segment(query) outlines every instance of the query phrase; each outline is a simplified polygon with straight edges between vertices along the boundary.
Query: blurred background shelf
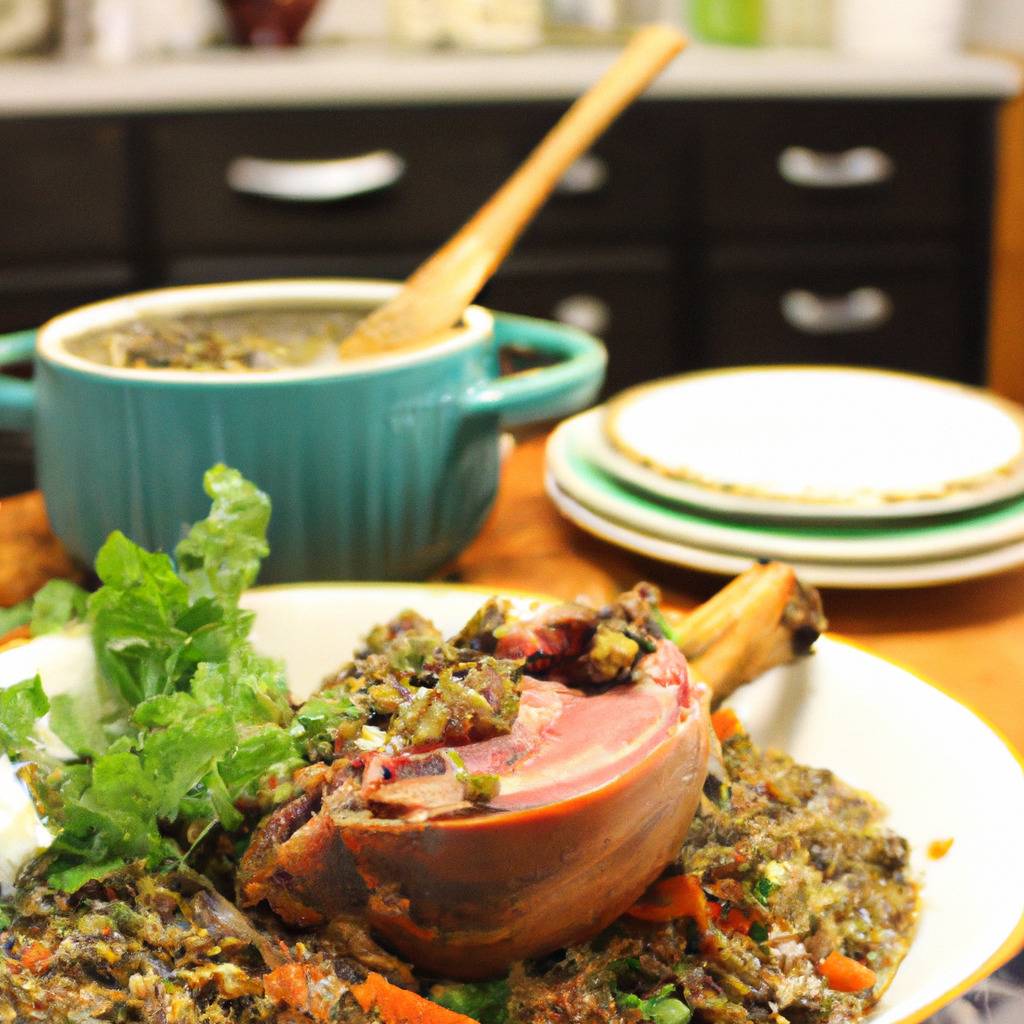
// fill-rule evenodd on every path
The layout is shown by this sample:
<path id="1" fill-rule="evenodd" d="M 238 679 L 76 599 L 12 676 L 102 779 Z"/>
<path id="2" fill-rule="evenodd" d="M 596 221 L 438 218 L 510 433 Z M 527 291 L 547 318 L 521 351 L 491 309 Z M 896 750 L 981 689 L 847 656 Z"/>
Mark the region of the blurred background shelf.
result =
<path id="1" fill-rule="evenodd" d="M 919 61 L 853 59 L 822 50 L 742 50 L 696 46 L 576 166 L 480 300 L 497 308 L 570 321 L 606 339 L 611 353 L 607 390 L 690 368 L 758 361 L 858 363 L 929 373 L 973 383 L 986 380 L 997 114 L 1019 85 L 1019 68 L 1000 58 L 958 55 Z M 310 275 L 402 277 L 467 218 L 612 56 L 612 49 L 541 49 L 522 54 L 422 53 L 354 45 L 281 51 L 219 51 L 117 67 L 29 58 L 0 63 L 0 331 L 29 327 L 81 301 L 168 283 Z M 389 153 L 371 181 L 328 167 L 327 188 L 308 163 L 380 152 Z M 252 167 L 239 174 L 238 158 L 269 160 L 272 197 L 252 194 Z M 310 180 L 325 198 L 309 199 Z"/>

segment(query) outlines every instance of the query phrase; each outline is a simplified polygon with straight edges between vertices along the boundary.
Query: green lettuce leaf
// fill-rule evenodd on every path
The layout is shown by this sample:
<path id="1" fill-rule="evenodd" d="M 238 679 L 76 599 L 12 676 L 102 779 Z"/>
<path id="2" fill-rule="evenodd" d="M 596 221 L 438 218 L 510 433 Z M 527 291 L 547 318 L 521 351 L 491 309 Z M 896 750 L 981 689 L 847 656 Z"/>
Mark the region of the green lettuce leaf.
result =
<path id="1" fill-rule="evenodd" d="M 70 698 L 58 697 L 50 714 L 56 733 L 87 762 L 63 769 L 46 803 L 52 822 L 62 827 L 51 849 L 50 883 L 68 892 L 133 860 L 144 859 L 152 869 L 181 857 L 181 850 L 167 835 L 204 835 L 216 823 L 230 831 L 244 824 L 238 806 L 264 807 L 276 797 L 266 794 L 302 764 L 308 738 L 303 727 L 296 729 L 282 664 L 254 653 L 247 638 L 253 615 L 238 608 L 239 597 L 257 576 L 260 560 L 267 552 L 268 498 L 235 470 L 217 465 L 206 474 L 203 484 L 212 501 L 209 517 L 194 525 L 176 550 L 177 566 L 166 554 L 148 552 L 119 532 L 112 533 L 97 556 L 96 571 L 103 586 L 88 599 L 87 611 L 101 679 L 123 701 L 94 714 Z M 23 746 L 46 699 L 41 690 L 26 684 L 10 698 L 5 719 L 10 745 Z M 37 602 L 39 628 L 55 628 L 84 611 L 79 590 L 64 584 L 41 594 Z"/>
<path id="2" fill-rule="evenodd" d="M 0 609 L 0 637 L 19 627 L 30 624 L 32 616 L 32 601 L 29 599 L 12 606 Z"/>
<path id="3" fill-rule="evenodd" d="M 265 536 L 270 516 L 270 503 L 267 496 L 235 470 L 218 464 L 204 475 L 204 489 L 213 502 L 208 518 L 195 524 L 177 547 L 175 553 L 181 577 L 188 587 L 191 600 L 210 598 L 225 607 L 235 608 L 241 595 L 256 580 L 261 560 L 269 551 Z"/>
<path id="4" fill-rule="evenodd" d="M 31 630 L 34 637 L 60 630 L 73 620 L 85 618 L 87 606 L 88 594 L 84 589 L 67 580 L 55 579 L 47 582 L 35 595 L 32 601 Z"/>
<path id="5" fill-rule="evenodd" d="M 187 586 L 176 575 L 170 559 L 166 554 L 147 552 L 117 530 L 110 536 L 97 555 L 96 572 L 104 585 L 91 596 L 89 604 L 93 643 L 100 671 L 132 706 L 149 697 L 177 689 L 185 669 L 184 651 L 190 635 L 177 624 L 189 609 Z"/>
<path id="6" fill-rule="evenodd" d="M 50 704 L 43 690 L 40 677 L 37 675 L 0 691 L 0 753 L 6 753 L 13 761 L 27 759 L 39 748 L 35 737 L 35 728 L 37 720 L 48 712 Z"/>
<path id="7" fill-rule="evenodd" d="M 64 742 L 67 747 L 80 757 L 96 758 L 107 750 L 110 740 L 102 720 L 95 713 L 95 704 L 69 694 L 58 694 L 52 698 L 50 712 L 50 727 L 54 734 Z"/>

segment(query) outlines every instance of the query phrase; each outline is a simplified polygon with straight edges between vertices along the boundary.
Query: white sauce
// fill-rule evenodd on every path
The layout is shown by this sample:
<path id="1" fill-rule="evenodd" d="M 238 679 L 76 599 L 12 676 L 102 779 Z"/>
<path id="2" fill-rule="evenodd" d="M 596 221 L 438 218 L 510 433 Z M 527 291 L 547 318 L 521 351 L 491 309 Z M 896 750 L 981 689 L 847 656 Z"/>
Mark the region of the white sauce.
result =
<path id="1" fill-rule="evenodd" d="M 53 836 L 40 820 L 27 790 L 18 778 L 10 760 L 5 755 L 0 757 L 0 892 L 13 885 L 20 868 L 32 858 L 47 848 L 53 842 Z"/>
<path id="2" fill-rule="evenodd" d="M 63 694 L 86 697 L 94 702 L 103 700 L 97 686 L 95 661 L 89 636 L 83 632 L 45 636 L 0 654 L 0 690 L 39 674 L 45 691 L 50 698 Z M 6 756 L 0 756 L 0 891 L 12 885 L 22 866 L 49 846 L 53 838 L 38 816 L 27 789 L 17 776 L 14 766 Z M 75 755 L 52 733 L 45 716 L 37 726 L 37 736 L 49 752 L 62 759 L 71 759 Z"/>

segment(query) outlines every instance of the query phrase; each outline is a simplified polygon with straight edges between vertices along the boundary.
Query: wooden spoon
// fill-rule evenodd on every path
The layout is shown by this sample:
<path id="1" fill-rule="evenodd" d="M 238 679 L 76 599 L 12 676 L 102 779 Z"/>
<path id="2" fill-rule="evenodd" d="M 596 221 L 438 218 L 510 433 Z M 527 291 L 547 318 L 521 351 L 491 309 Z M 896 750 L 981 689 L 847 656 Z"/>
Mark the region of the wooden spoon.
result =
<path id="1" fill-rule="evenodd" d="M 443 246 L 414 272 L 394 298 L 369 314 L 339 346 L 341 357 L 372 355 L 429 344 L 455 325 L 570 166 L 606 129 L 617 115 L 628 106 L 685 45 L 687 39 L 673 28 L 657 25 L 639 29 L 614 65 L 568 111 L 489 201 Z"/>

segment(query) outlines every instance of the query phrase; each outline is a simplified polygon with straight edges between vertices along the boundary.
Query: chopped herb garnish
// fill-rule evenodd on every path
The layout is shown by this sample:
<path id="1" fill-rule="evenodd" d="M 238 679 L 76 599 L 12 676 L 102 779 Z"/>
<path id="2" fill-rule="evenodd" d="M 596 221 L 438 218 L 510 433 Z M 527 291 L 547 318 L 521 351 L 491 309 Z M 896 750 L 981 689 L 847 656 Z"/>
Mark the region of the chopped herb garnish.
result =
<path id="1" fill-rule="evenodd" d="M 767 941 L 768 937 L 768 929 L 760 922 L 756 921 L 751 924 L 749 931 L 749 935 L 752 940 L 758 943 L 763 943 Z"/>
<path id="2" fill-rule="evenodd" d="M 755 899 L 764 906 L 768 906 L 768 897 L 779 888 L 778 884 L 765 877 L 761 876 L 756 882 L 753 887 L 753 894 Z"/>
<path id="3" fill-rule="evenodd" d="M 503 979 L 494 981 L 460 984 L 447 984 L 435 986 L 430 995 L 433 1001 L 446 1008 L 469 1017 L 483 1024 L 507 1024 L 509 1019 L 508 1008 L 509 989 L 507 981 Z"/>

